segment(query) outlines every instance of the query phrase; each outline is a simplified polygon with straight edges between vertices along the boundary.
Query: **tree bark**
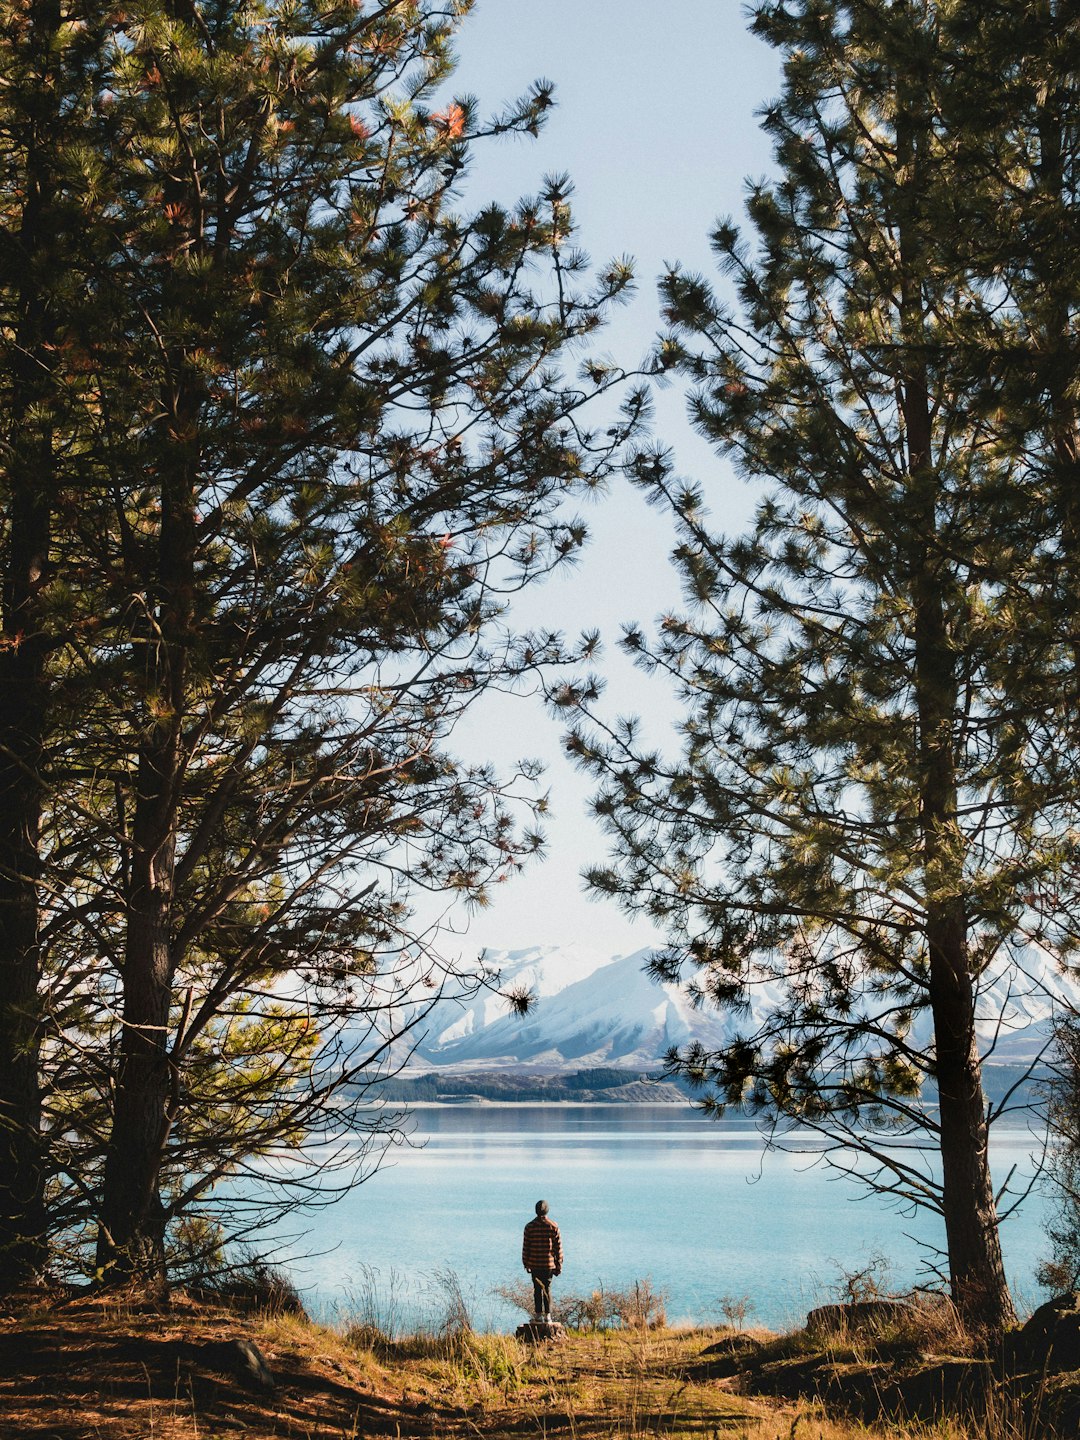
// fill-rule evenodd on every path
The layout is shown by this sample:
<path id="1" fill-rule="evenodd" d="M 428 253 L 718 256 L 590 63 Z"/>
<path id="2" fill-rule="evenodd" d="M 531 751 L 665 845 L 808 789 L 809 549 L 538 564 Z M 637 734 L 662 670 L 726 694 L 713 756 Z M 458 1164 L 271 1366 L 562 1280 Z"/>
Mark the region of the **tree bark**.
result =
<path id="1" fill-rule="evenodd" d="M 41 1132 L 40 1039 L 39 843 L 43 790 L 41 775 L 47 707 L 46 657 L 48 648 L 40 597 L 47 581 L 56 480 L 53 432 L 50 420 L 52 352 L 55 325 L 48 296 L 60 260 L 54 212 L 56 180 L 51 155 L 57 121 L 52 49 L 60 21 L 60 5 L 53 0 L 34 7 L 24 53 L 33 89 L 26 97 L 23 207 L 17 244 L 9 251 L 14 274 L 8 277 L 14 332 L 9 372 L 10 400 L 6 474 L 8 525 L 0 634 L 0 1294 L 20 1288 L 43 1268 L 46 1256 L 45 1165 Z"/>
<path id="2" fill-rule="evenodd" d="M 956 765 L 951 731 L 958 698 L 941 602 L 933 574 L 933 558 L 927 555 L 915 586 L 916 683 L 919 731 L 920 799 L 930 1004 L 934 1025 L 934 1074 L 937 1082 L 942 1170 L 942 1203 L 952 1298 L 965 1325 L 975 1333 L 993 1337 L 1017 1321 L 1005 1275 L 988 1150 L 989 1130 L 975 1023 L 975 983 L 970 969 L 958 842 Z"/>
<path id="3" fill-rule="evenodd" d="M 954 730 L 959 704 L 959 690 L 948 632 L 940 555 L 933 545 L 937 478 L 933 470 L 929 397 L 925 374 L 916 369 L 906 383 L 904 404 L 910 474 L 922 522 L 920 533 L 928 539 L 915 558 L 912 577 L 920 805 L 930 1001 L 935 1041 L 934 1073 L 938 1087 L 943 1213 L 952 1297 L 965 1324 L 976 1333 L 997 1335 L 1017 1319 L 1006 1282 L 988 1152 L 989 1130 L 975 1023 L 975 982 L 970 970 L 960 831 L 957 822 L 958 788 Z"/>
<path id="4" fill-rule="evenodd" d="M 1080 575 L 1080 438 L 1078 434 L 1076 394 L 1077 366 L 1074 336 L 1074 262 L 1071 228 L 1065 222 L 1070 209 L 1064 164 L 1064 128 L 1061 116 L 1065 101 L 1056 85 L 1042 98 L 1038 111 L 1039 161 L 1033 198 L 1034 222 L 1029 233 L 1030 263 L 1043 297 L 1044 317 L 1039 347 L 1045 356 L 1043 380 L 1046 396 L 1047 432 L 1052 469 L 1052 487 L 1060 517 L 1060 563 L 1068 583 L 1063 587 L 1066 616 L 1065 628 L 1073 660 L 1072 706 L 1080 690 L 1080 614 L 1077 609 Z"/>
<path id="5" fill-rule="evenodd" d="M 146 638 L 151 678 L 147 699 L 147 727 L 140 753 L 132 832 L 123 977 L 124 1009 L 112 1131 L 106 1157 L 97 1262 L 105 1284 L 131 1286 L 152 1295 L 166 1294 L 165 1212 L 161 1198 L 161 1168 L 171 1125 L 172 1066 L 169 1025 L 175 964 L 172 924 L 181 769 L 181 741 L 192 620 L 195 541 L 194 482 L 196 459 L 194 411 L 181 393 L 170 397 L 172 464 L 163 476 L 156 623 Z"/>
<path id="6" fill-rule="evenodd" d="M 17 497 L 11 511 L 0 662 L 0 1293 L 11 1292 L 27 1282 L 44 1265 L 46 1244 L 39 1063 L 41 1025 L 39 1009 L 40 962 L 39 909 L 42 732 L 45 712 L 45 686 L 36 599 L 38 583 L 48 549 L 49 513 L 41 488 L 48 485 L 47 472 L 32 478 L 24 472 L 12 478 Z"/>
<path id="7" fill-rule="evenodd" d="M 97 1256 L 98 1269 L 106 1285 L 131 1285 L 154 1296 L 167 1291 L 164 1212 L 160 1196 L 160 1168 L 168 1133 L 167 1108 L 171 1081 L 168 1046 L 172 975 L 170 928 L 175 852 L 175 824 L 171 799 L 174 792 L 176 745 L 167 732 L 148 744 L 140 758 L 135 813 L 132 829 L 127 931 L 124 962 L 124 1004 L 112 1130 L 106 1156 Z"/>
<path id="8" fill-rule="evenodd" d="M 933 426 L 925 352 L 925 321 L 921 285 L 923 228 L 931 222 L 923 212 L 923 149 L 927 142 L 921 97 L 901 95 L 896 134 L 900 181 L 897 197 L 900 274 L 900 326 L 906 359 L 901 402 L 906 439 L 908 479 L 914 506 L 912 534 L 917 537 L 910 574 L 914 640 L 914 682 L 918 729 L 917 754 L 926 940 L 929 965 L 929 998 L 934 1027 L 934 1074 L 938 1089 L 943 1212 L 952 1299 L 967 1329 L 986 1338 L 1001 1334 L 1016 1318 L 1005 1275 L 988 1150 L 989 1130 L 975 1023 L 975 983 L 968 954 L 963 840 L 958 820 L 958 761 L 954 731 L 960 711 L 959 684 L 948 622 L 949 563 L 937 542 L 940 481 L 933 454 Z"/>
<path id="9" fill-rule="evenodd" d="M 200 206 L 196 176 L 179 172 L 165 177 L 164 212 L 170 216 L 170 246 L 163 257 L 161 289 L 152 299 L 164 341 L 165 371 L 161 394 L 164 432 L 153 437 L 152 463 L 160 479 L 161 515 L 154 575 L 147 577 L 146 591 L 155 596 L 155 615 L 143 638 L 146 650 L 144 720 L 131 832 L 126 935 L 123 968 L 123 1021 L 112 1129 L 106 1157 L 97 1256 L 99 1270 L 106 1284 L 129 1286 L 154 1296 L 167 1294 L 165 1230 L 167 1217 L 161 1194 L 162 1167 L 172 1123 L 174 1061 L 171 1051 L 169 1022 L 177 958 L 173 919 L 183 764 L 182 741 L 195 610 L 196 492 L 200 466 L 199 417 L 205 390 L 197 367 L 190 368 L 185 339 L 172 340 L 164 316 L 212 313 L 212 306 L 186 271 L 191 253 L 202 253 L 204 236 L 195 218 Z M 169 11 L 183 20 L 190 18 L 174 5 Z"/>

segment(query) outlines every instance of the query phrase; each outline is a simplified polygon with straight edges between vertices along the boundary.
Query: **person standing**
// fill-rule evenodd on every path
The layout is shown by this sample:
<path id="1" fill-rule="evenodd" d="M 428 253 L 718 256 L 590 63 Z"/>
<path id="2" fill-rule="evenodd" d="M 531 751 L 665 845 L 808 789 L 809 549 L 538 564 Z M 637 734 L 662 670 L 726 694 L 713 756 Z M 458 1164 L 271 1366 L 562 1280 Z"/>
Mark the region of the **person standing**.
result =
<path id="1" fill-rule="evenodd" d="M 524 1226 L 522 1250 L 522 1266 L 532 1275 L 535 1313 L 537 1318 L 551 1319 L 551 1279 L 561 1273 L 563 1254 L 559 1226 L 548 1217 L 549 1206 L 546 1201 L 540 1199 L 535 1206 L 536 1216 Z"/>

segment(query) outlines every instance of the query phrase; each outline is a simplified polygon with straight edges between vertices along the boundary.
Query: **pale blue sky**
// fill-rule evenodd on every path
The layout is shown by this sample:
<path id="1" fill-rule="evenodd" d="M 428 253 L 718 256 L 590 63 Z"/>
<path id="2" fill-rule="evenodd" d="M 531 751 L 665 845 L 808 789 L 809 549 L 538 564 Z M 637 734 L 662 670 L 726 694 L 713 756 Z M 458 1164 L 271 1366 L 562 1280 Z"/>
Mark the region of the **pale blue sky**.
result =
<path id="1" fill-rule="evenodd" d="M 489 145 L 470 179 L 469 198 L 508 201 L 536 190 L 547 172 L 570 172 L 580 243 L 599 265 L 615 254 L 635 257 L 638 295 L 607 330 L 598 348 L 629 368 L 641 361 L 659 326 L 655 281 L 669 261 L 712 272 L 707 236 L 719 215 L 741 214 L 746 178 L 767 171 L 771 156 L 754 114 L 780 88 L 776 54 L 749 34 L 740 0 L 481 0 L 461 30 L 455 94 L 475 94 L 487 114 L 543 76 L 555 83 L 557 105 L 538 141 L 515 139 Z M 586 813 L 590 784 L 560 755 L 559 726 L 534 699 L 489 703 L 460 736 L 457 749 L 505 763 L 522 754 L 544 758 L 552 807 L 547 858 L 499 890 L 497 904 L 474 916 L 462 941 L 445 947 L 464 951 L 580 942 L 614 955 L 654 942 L 650 928 L 627 920 L 612 903 L 589 900 L 582 892 L 580 870 L 604 854 L 604 841 Z M 666 558 L 672 539 L 669 523 L 621 482 L 586 512 L 593 539 L 576 570 L 534 591 L 520 611 L 522 621 L 575 631 L 591 625 L 603 631 L 611 710 L 663 717 L 664 697 L 613 652 L 622 621 L 649 621 L 678 602 L 678 581 Z M 679 470 L 705 484 L 714 520 L 726 529 L 741 527 L 750 513 L 745 487 L 687 426 L 684 392 L 678 385 L 656 395 L 656 434 L 674 449 Z M 465 915 L 451 911 L 454 928 L 464 927 Z"/>

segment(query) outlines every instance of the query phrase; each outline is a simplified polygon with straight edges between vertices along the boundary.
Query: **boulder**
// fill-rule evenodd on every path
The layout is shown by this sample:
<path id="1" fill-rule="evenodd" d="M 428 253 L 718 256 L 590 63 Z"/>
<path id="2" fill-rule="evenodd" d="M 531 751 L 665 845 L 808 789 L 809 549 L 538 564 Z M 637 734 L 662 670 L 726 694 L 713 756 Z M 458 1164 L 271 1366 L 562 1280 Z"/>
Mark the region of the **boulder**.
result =
<path id="1" fill-rule="evenodd" d="M 889 1326 L 915 1320 L 916 1316 L 915 1306 L 904 1300 L 882 1298 L 864 1301 L 832 1304 L 816 1308 L 808 1313 L 805 1327 L 807 1331 L 819 1333 L 876 1333 Z"/>
<path id="2" fill-rule="evenodd" d="M 941 1360 L 898 1378 L 883 1397 L 882 1414 L 932 1422 L 955 1416 L 986 1417 L 989 1396 L 995 1385 L 994 1363 L 976 1356 Z"/>
<path id="3" fill-rule="evenodd" d="M 242 1337 L 209 1342 L 199 1347 L 198 1357 L 208 1368 L 232 1375 L 248 1388 L 266 1392 L 273 1391 L 277 1384 L 263 1354 L 252 1341 Z"/>
<path id="4" fill-rule="evenodd" d="M 566 1340 L 566 1331 L 563 1325 L 556 1321 L 544 1321 L 530 1320 L 516 1329 L 516 1339 L 534 1344 Z"/>
<path id="5" fill-rule="evenodd" d="M 1064 1372 L 1080 1369 L 1080 1293 L 1070 1292 L 1052 1299 L 1037 1309 L 1023 1326 L 1014 1341 L 1017 1359 L 1029 1365 L 1055 1372 Z"/>

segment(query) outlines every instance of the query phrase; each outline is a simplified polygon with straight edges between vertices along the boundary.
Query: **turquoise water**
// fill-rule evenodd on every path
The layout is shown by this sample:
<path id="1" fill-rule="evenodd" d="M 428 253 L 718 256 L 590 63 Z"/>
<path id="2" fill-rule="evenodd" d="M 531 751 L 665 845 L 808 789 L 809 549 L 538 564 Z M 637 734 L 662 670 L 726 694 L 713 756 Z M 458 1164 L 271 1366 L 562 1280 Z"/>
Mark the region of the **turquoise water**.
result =
<path id="1" fill-rule="evenodd" d="M 798 1323 L 808 1307 L 836 1296 L 841 1275 L 884 1261 L 883 1282 L 893 1289 L 928 1282 L 932 1248 L 941 1245 L 940 1225 L 931 1214 L 906 1215 L 803 1155 L 764 1152 L 754 1128 L 708 1121 L 688 1107 L 507 1106 L 419 1107 L 413 1114 L 414 1146 L 391 1150 L 378 1173 L 316 1217 L 307 1247 L 321 1252 L 291 1266 L 311 1308 L 324 1316 L 359 1313 L 393 1331 L 437 1325 L 446 1305 L 446 1270 L 455 1274 L 476 1325 L 504 1329 L 523 1318 L 492 1289 L 525 1279 L 519 1262 L 521 1229 L 539 1197 L 546 1198 L 563 1234 L 566 1259 L 555 1295 L 625 1288 L 644 1276 L 666 1293 L 668 1319 L 704 1323 L 721 1319 L 720 1296 L 751 1296 L 750 1319 L 775 1328 Z M 1045 1198 L 1036 1192 L 1002 1228 L 1007 1270 L 1021 1303 L 1039 1300 L 1033 1274 L 1045 1251 Z M 1019 1128 L 998 1134 L 991 1156 L 998 1185 L 1016 1164 L 1012 1186 L 1032 1170 L 1033 1136 Z"/>

